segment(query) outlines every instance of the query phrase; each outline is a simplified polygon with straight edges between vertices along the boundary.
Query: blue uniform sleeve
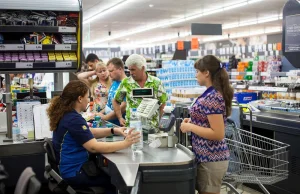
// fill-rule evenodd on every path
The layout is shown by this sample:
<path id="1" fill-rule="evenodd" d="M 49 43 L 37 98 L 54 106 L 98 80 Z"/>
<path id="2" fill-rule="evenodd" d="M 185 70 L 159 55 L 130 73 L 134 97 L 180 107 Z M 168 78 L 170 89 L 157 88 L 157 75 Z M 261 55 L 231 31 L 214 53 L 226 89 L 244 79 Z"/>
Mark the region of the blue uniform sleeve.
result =
<path id="1" fill-rule="evenodd" d="M 82 145 L 95 137 L 93 135 L 92 133 L 89 128 L 89 127 L 84 119 L 81 115 L 77 115 L 79 116 L 74 117 L 74 119 L 67 124 L 68 131 L 70 134 L 75 140 L 78 144 Z"/>

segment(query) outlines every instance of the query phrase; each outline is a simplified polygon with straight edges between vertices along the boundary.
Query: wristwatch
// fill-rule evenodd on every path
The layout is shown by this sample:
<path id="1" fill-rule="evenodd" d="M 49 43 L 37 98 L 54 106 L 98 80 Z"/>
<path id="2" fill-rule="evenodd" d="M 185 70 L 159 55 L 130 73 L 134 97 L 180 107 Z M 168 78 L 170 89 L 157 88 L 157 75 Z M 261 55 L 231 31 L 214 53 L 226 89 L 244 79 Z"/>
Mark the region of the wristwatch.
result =
<path id="1" fill-rule="evenodd" d="M 111 134 L 114 134 L 114 128 L 111 128 Z"/>

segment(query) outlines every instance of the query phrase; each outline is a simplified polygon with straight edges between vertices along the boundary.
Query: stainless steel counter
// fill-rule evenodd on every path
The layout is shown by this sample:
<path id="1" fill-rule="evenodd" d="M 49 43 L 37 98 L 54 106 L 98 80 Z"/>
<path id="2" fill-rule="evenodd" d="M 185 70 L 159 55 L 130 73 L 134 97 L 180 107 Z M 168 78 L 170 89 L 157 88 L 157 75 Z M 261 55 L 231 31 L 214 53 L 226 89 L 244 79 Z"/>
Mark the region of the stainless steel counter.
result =
<path id="1" fill-rule="evenodd" d="M 117 167 L 127 186 L 133 186 L 136 178 L 139 167 L 146 166 L 151 166 L 155 167 L 162 166 L 175 166 L 189 164 L 194 162 L 194 156 L 192 152 L 186 148 L 180 145 L 174 148 L 151 148 L 148 144 L 144 143 L 144 147 L 142 151 L 137 152 L 133 152 L 130 148 L 113 153 L 109 154 L 102 154 L 105 158 L 114 163 Z M 119 141 L 124 138 L 115 136 L 113 139 L 102 139 L 99 141 Z"/>
<path id="2" fill-rule="evenodd" d="M 298 115 L 296 114 L 286 113 L 280 113 L 267 111 L 263 111 L 261 112 L 253 113 L 252 120 L 253 125 L 254 127 L 265 128 L 274 131 L 289 133 L 295 133 L 300 134 L 300 119 Z M 244 119 L 243 124 L 249 126 L 250 115 L 244 113 L 243 117 Z"/>

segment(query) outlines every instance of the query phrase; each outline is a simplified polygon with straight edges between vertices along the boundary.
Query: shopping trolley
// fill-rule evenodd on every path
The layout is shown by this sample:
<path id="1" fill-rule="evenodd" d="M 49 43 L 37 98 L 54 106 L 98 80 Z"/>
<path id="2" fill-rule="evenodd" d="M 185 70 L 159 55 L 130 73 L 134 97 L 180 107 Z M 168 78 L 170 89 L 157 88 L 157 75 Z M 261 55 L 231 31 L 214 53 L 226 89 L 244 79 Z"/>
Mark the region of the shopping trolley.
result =
<path id="1" fill-rule="evenodd" d="M 229 182 L 234 183 L 247 183 L 258 184 L 265 194 L 269 194 L 268 190 L 262 185 L 271 185 L 288 178 L 288 163 L 289 145 L 284 143 L 237 128 L 235 124 L 232 120 L 228 119 L 227 121 L 225 133 L 226 138 L 225 139 L 227 145 L 230 151 L 230 157 L 228 170 L 224 178 L 224 185 L 228 186 L 233 189 L 232 193 L 238 193 Z"/>

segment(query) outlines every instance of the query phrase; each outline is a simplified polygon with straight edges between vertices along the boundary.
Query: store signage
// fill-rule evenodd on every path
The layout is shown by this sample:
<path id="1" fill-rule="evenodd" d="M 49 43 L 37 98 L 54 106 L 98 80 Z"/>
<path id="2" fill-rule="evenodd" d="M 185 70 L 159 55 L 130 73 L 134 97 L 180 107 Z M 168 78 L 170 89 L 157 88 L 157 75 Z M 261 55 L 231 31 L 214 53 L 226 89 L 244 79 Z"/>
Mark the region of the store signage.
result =
<path id="1" fill-rule="evenodd" d="M 76 33 L 76 27 L 69 27 L 61 26 L 58 28 L 58 32 L 67 33 Z"/>
<path id="2" fill-rule="evenodd" d="M 22 44 L 0 44 L 0 50 L 5 51 L 20 50 L 24 50 L 24 45 Z"/>
<path id="3" fill-rule="evenodd" d="M 275 50 L 280 51 L 282 50 L 282 43 L 277 43 L 277 49 Z M 299 31 L 300 33 L 300 29 L 299 27 Z M 300 28 L 300 25 L 299 26 Z M 300 36 L 299 37 L 300 39 Z"/>
<path id="4" fill-rule="evenodd" d="M 177 50 L 184 50 L 184 41 L 177 41 Z"/>
<path id="5" fill-rule="evenodd" d="M 24 69 L 33 68 L 33 63 L 29 62 L 20 62 L 16 63 L 16 68 L 19 69 Z"/>
<path id="6" fill-rule="evenodd" d="M 285 37 L 285 52 L 300 52 L 300 15 L 293 15 L 291 16 L 286 16 L 286 20 Z"/>
<path id="7" fill-rule="evenodd" d="M 199 43 L 198 38 L 192 38 L 191 45 L 191 49 L 194 50 L 198 50 L 199 48 Z"/>
<path id="8" fill-rule="evenodd" d="M 71 45 L 65 44 L 57 44 L 59 45 L 55 45 L 55 50 L 71 50 L 72 46 L 71 48 Z"/>
<path id="9" fill-rule="evenodd" d="M 56 68 L 71 68 L 72 66 L 72 62 L 56 62 Z"/>
<path id="10" fill-rule="evenodd" d="M 172 51 L 175 52 L 176 50 L 176 44 L 172 44 Z"/>
<path id="11" fill-rule="evenodd" d="M 196 23 L 192 23 L 191 26 L 191 31 L 192 35 L 222 35 L 222 25 L 220 24 L 206 24 Z"/>
<path id="12" fill-rule="evenodd" d="M 42 50 L 43 46 L 42 48 L 42 45 L 37 45 L 31 44 L 33 45 L 25 45 L 25 50 Z"/>

